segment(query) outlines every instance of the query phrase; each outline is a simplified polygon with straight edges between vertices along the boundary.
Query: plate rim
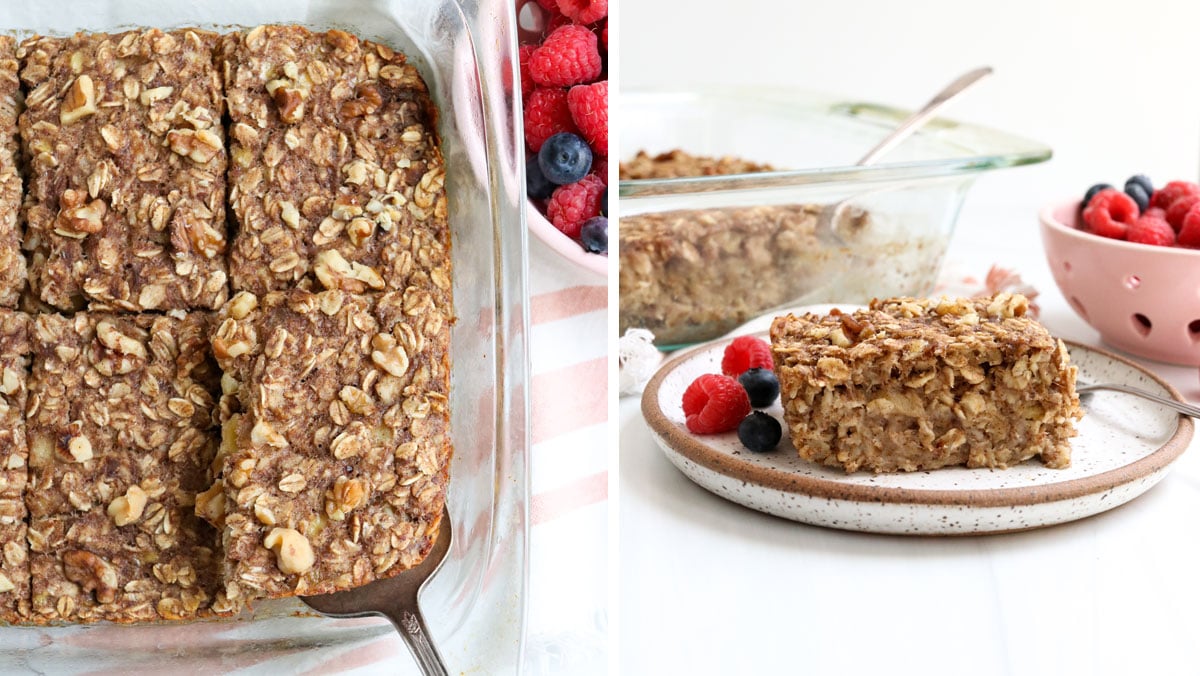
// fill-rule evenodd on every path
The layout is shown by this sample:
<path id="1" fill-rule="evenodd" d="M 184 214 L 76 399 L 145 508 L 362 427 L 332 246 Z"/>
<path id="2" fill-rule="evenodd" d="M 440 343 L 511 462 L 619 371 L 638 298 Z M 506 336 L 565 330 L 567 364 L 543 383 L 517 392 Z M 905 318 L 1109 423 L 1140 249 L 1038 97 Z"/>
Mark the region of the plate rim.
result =
<path id="1" fill-rule="evenodd" d="M 988 489 L 923 489 L 855 484 L 791 473 L 759 465 L 713 449 L 682 430 L 669 420 L 659 404 L 660 387 L 667 376 L 685 363 L 696 353 L 730 343 L 737 336 L 727 336 L 677 353 L 659 368 L 646 385 L 641 400 L 641 411 L 650 430 L 677 453 L 707 469 L 730 478 L 773 490 L 829 500 L 915 505 L 962 506 L 983 508 L 1014 507 L 1072 500 L 1106 491 L 1151 475 L 1173 463 L 1188 447 L 1193 435 L 1194 424 L 1190 417 L 1180 414 L 1175 432 L 1163 445 L 1151 453 L 1128 464 L 1099 473 L 1049 484 Z M 1069 347 L 1092 351 L 1139 371 L 1164 388 L 1173 399 L 1187 403 L 1171 384 L 1134 361 L 1104 349 L 1069 340 L 1061 339 Z M 746 334 L 764 337 L 767 331 Z"/>

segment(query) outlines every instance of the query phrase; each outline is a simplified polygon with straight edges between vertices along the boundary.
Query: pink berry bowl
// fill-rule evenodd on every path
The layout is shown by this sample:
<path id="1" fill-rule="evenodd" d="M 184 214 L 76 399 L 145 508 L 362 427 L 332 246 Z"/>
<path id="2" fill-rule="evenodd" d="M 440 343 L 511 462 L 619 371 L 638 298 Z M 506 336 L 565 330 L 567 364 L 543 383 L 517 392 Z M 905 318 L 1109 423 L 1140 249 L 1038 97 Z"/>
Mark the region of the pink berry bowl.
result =
<path id="1" fill-rule="evenodd" d="M 1073 309 L 1100 334 L 1105 343 L 1137 356 L 1164 362 L 1191 366 L 1200 365 L 1200 250 L 1146 245 L 1105 238 L 1077 229 L 1079 200 L 1044 208 L 1040 214 L 1041 232 L 1045 252 L 1056 284 Z"/>

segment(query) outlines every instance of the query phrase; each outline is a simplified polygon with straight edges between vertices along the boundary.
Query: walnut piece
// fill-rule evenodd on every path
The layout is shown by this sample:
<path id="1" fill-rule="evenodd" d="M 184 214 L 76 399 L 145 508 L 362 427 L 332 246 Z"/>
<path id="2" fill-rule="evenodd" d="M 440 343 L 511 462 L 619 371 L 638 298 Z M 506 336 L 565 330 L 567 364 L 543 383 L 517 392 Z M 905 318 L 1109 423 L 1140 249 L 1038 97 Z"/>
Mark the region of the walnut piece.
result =
<path id="1" fill-rule="evenodd" d="M 326 497 L 325 508 L 326 514 L 335 521 L 342 521 L 348 513 L 365 503 L 367 494 L 366 487 L 363 481 L 359 479 L 352 479 L 342 476 L 337 479 L 333 487 Z"/>
<path id="2" fill-rule="evenodd" d="M 187 157 L 198 164 L 206 164 L 223 151 L 223 144 L 219 135 L 207 129 L 196 130 L 186 129 L 176 129 L 168 132 L 167 138 L 170 149 L 178 154 Z"/>
<path id="3" fill-rule="evenodd" d="M 264 539 L 263 546 L 275 552 L 279 569 L 286 574 L 301 574 L 311 569 L 315 562 L 315 557 L 308 539 L 293 528 L 277 528 L 272 529 Z"/>
<path id="4" fill-rule="evenodd" d="M 137 521 L 142 515 L 147 503 L 148 497 L 145 491 L 137 485 L 131 485 L 123 496 L 116 497 L 108 506 L 107 512 L 117 526 L 121 527 Z"/>
<path id="5" fill-rule="evenodd" d="M 69 550 L 62 553 L 64 574 L 67 579 L 80 585 L 85 593 L 95 592 L 97 603 L 110 603 L 114 601 L 118 583 L 116 571 L 109 563 L 92 553 L 84 550 Z"/>
<path id="6" fill-rule="evenodd" d="M 97 111 L 95 86 L 90 76 L 84 74 L 78 76 L 69 88 L 64 98 L 60 112 L 60 120 L 63 125 L 72 123 L 86 116 L 93 114 Z"/>
<path id="7" fill-rule="evenodd" d="M 69 189 L 64 191 L 60 199 L 61 208 L 55 221 L 55 232 L 60 235 L 77 239 L 99 232 L 103 229 L 103 220 L 108 208 L 107 203 L 99 199 L 95 199 L 88 203 L 83 203 L 85 192 L 78 190 Z"/>

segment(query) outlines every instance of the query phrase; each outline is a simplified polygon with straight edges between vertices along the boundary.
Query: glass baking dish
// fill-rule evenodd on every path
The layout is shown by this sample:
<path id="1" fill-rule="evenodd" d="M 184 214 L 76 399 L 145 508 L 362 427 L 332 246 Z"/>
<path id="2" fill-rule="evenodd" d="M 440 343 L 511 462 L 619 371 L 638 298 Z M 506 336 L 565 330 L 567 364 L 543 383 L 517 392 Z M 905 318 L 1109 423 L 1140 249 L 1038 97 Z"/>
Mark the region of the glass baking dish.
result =
<path id="1" fill-rule="evenodd" d="M 448 501 L 455 537 L 448 559 L 421 598 L 423 612 L 452 672 L 509 673 L 519 670 L 523 651 L 528 523 L 528 450 L 527 267 L 520 156 L 512 97 L 505 83 L 517 82 L 513 7 L 507 0 L 358 0 L 268 1 L 220 0 L 197 3 L 65 1 L 0 4 L 0 28 L 21 38 L 34 34 L 68 34 L 77 30 L 116 31 L 145 25 L 166 28 L 197 26 L 219 31 L 265 23 L 298 23 L 317 30 L 340 28 L 404 51 L 425 77 L 440 112 L 439 126 L 447 168 L 457 321 L 452 330 L 451 420 L 454 450 Z M 134 626 L 0 627 L 0 672 L 288 673 L 341 671 L 357 668 L 390 673 L 416 673 L 415 665 L 387 620 L 332 620 L 315 616 L 297 600 L 283 600 L 257 603 L 253 611 L 233 620 Z"/>
<path id="2" fill-rule="evenodd" d="M 635 327 L 652 330 L 659 346 L 668 349 L 716 337 L 773 308 L 825 302 L 863 303 L 874 297 L 926 294 L 931 291 L 966 192 L 981 172 L 1045 161 L 1052 153 L 1046 146 L 998 131 L 944 119 L 933 120 L 871 168 L 852 165 L 910 113 L 876 104 L 839 101 L 806 92 L 760 88 L 724 88 L 689 92 L 621 92 L 621 160 L 628 161 L 640 150 L 652 155 L 679 149 L 693 155 L 740 158 L 778 169 L 764 173 L 619 181 L 619 253 L 620 331 Z"/>

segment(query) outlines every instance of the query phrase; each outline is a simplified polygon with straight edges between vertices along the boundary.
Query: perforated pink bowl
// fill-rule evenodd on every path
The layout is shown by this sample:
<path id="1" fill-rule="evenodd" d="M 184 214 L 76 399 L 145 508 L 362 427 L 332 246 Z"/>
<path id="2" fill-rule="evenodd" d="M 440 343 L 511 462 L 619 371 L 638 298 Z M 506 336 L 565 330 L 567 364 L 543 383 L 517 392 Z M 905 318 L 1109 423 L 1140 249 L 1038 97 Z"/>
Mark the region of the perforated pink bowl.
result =
<path id="1" fill-rule="evenodd" d="M 1175 364 L 1200 365 L 1200 250 L 1143 245 L 1104 238 L 1076 229 L 1079 201 L 1044 208 L 1040 214 L 1042 239 L 1048 262 L 1057 285 L 1074 310 L 1101 335 L 1104 342 L 1134 355 Z"/>

